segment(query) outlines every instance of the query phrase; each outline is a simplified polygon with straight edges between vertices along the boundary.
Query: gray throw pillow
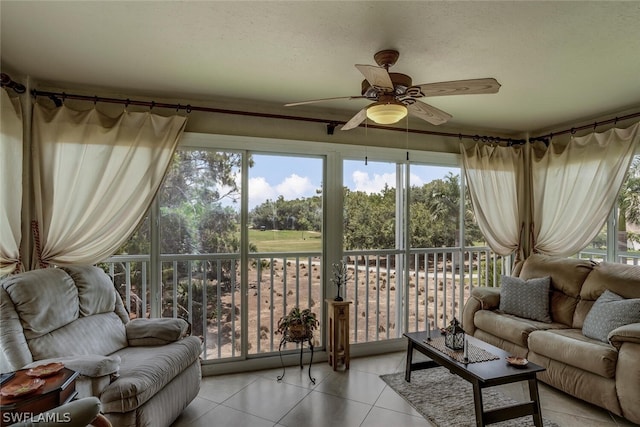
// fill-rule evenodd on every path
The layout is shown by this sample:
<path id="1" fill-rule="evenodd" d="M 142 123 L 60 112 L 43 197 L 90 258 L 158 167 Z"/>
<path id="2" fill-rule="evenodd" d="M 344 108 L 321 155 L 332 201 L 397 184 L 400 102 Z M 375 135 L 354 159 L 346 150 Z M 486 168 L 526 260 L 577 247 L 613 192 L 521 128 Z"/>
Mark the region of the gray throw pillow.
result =
<path id="1" fill-rule="evenodd" d="M 548 323 L 552 322 L 549 312 L 550 284 L 550 277 L 534 278 L 525 281 L 525 280 L 515 277 L 503 275 L 501 277 L 500 304 L 500 310 L 506 313 L 529 319 L 535 320 Z"/>
<path id="2" fill-rule="evenodd" d="M 583 325 L 583 334 L 588 337 L 607 343 L 609 333 L 618 327 L 633 323 L 640 323 L 640 298 L 631 299 L 627 299 L 606 289 L 603 294 L 597 299 L 585 318 Z"/>

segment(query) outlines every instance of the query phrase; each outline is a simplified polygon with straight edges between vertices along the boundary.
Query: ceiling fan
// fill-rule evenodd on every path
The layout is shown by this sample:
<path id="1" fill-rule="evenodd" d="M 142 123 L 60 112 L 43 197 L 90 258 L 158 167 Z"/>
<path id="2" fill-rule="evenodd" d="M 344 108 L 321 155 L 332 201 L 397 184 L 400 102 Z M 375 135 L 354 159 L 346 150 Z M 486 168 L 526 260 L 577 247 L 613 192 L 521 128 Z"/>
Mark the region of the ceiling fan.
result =
<path id="1" fill-rule="evenodd" d="M 445 112 L 418 100 L 419 98 L 436 96 L 497 93 L 501 85 L 493 78 L 488 78 L 431 83 L 412 85 L 412 78 L 406 74 L 388 72 L 389 68 L 395 64 L 399 57 L 399 52 L 395 50 L 383 50 L 374 54 L 374 60 L 379 66 L 355 64 L 355 67 L 365 76 L 360 96 L 353 96 L 326 98 L 285 104 L 286 107 L 343 99 L 367 99 L 375 102 L 362 109 L 346 123 L 342 126 L 341 130 L 349 130 L 359 126 L 367 117 L 379 124 L 390 124 L 398 122 L 409 113 L 434 125 L 439 125 L 448 121 L 452 116 Z"/>

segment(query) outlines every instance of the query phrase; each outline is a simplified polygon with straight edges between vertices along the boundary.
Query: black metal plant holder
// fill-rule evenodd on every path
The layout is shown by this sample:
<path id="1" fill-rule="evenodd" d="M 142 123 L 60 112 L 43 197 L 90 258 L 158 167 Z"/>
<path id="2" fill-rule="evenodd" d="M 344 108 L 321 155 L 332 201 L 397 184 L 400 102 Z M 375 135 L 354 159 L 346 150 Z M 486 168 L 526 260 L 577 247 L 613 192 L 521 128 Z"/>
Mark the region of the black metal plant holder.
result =
<path id="1" fill-rule="evenodd" d="M 311 333 L 306 336 L 300 337 L 294 337 L 285 332 L 280 342 L 279 347 L 279 354 L 283 371 L 282 375 L 278 376 L 276 380 L 280 381 L 285 377 L 286 370 L 282 356 L 282 349 L 283 345 L 287 342 L 297 343 L 300 344 L 300 369 L 303 370 L 303 356 L 304 342 L 307 342 L 310 349 L 311 355 L 309 365 L 308 374 L 309 378 L 314 386 L 316 383 L 316 379 L 311 376 L 311 368 L 313 361 L 313 357 L 314 347 L 312 341 L 313 337 Z"/>

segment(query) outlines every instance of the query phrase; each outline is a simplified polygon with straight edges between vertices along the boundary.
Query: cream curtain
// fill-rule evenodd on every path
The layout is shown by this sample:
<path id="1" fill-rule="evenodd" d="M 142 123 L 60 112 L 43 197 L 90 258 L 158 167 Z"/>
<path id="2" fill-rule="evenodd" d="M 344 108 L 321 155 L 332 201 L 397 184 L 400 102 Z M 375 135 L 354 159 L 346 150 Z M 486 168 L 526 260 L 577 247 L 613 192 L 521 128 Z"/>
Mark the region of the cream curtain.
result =
<path id="1" fill-rule="evenodd" d="M 493 251 L 501 255 L 511 254 L 519 248 L 521 229 L 521 212 L 519 196 L 523 194 L 524 178 L 523 170 L 524 160 L 524 147 L 510 147 L 492 146 L 485 144 L 467 144 L 461 143 L 461 148 L 467 184 L 478 225 L 488 244 Z"/>
<path id="2" fill-rule="evenodd" d="M 116 118 L 110 118 L 94 109 L 80 112 L 63 106 L 53 110 L 35 104 L 33 116 L 33 147 L 35 207 L 37 224 L 35 247 L 41 267 L 51 263 L 62 265 L 95 263 L 111 255 L 133 232 L 153 200 L 169 165 L 187 120 L 180 116 L 164 117 L 146 112 L 124 112 Z"/>
<path id="3" fill-rule="evenodd" d="M 0 277 L 20 269 L 21 215 L 23 186 L 22 181 L 23 155 L 23 130 L 20 100 L 9 96 L 4 88 L 2 89 L 0 103 L 1 110 L 0 121 Z"/>
<path id="4" fill-rule="evenodd" d="M 613 207 L 636 148 L 640 140 L 640 122 L 626 129 L 612 129 L 602 133 L 595 133 L 579 138 L 574 138 L 566 144 L 552 142 L 547 149 L 537 146 L 532 149 L 532 176 L 534 252 L 559 256 L 567 256 L 575 254 L 588 245 L 599 232 Z"/>

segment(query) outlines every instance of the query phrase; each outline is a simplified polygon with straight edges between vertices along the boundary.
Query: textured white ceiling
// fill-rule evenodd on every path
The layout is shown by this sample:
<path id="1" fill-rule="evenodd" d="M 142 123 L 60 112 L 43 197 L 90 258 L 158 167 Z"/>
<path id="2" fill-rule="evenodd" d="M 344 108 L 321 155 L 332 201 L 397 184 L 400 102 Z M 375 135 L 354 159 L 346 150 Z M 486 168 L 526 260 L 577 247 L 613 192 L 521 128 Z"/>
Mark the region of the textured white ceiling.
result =
<path id="1" fill-rule="evenodd" d="M 151 96 L 212 100 L 220 97 L 273 103 L 276 107 L 288 102 L 327 97 L 359 95 L 362 77 L 353 64 L 374 64 L 373 53 L 383 49 L 399 49 L 401 58 L 392 70 L 411 75 L 415 84 L 451 80 L 494 77 L 503 85 L 498 94 L 428 98 L 429 103 L 454 115 L 449 124 L 462 128 L 467 126 L 518 132 L 529 131 L 640 106 L 640 2 L 600 1 L 416 2 L 394 1 L 304 1 L 290 2 L 218 1 L 142 2 L 95 1 L 77 2 L 3 0 L 0 4 L 2 64 L 41 81 L 65 85 L 82 85 Z M 344 100 L 314 106 L 294 107 L 310 111 L 342 110 L 354 114 L 368 103 L 362 100 Z"/>

